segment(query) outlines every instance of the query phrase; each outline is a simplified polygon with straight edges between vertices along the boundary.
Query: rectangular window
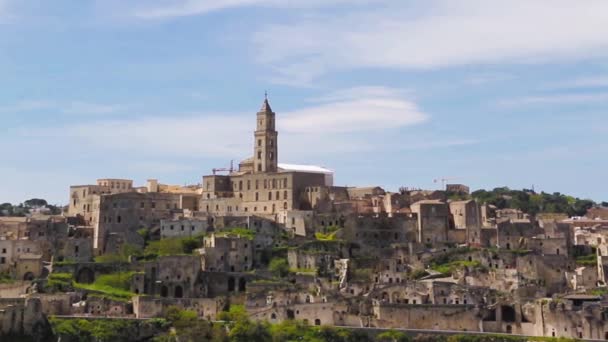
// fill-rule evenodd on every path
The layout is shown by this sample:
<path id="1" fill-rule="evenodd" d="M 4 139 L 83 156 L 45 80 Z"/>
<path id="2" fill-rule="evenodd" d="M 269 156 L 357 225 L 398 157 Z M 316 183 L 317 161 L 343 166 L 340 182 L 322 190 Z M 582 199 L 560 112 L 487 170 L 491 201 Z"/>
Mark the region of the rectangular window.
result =
<path id="1" fill-rule="evenodd" d="M 156 208 L 156 203 L 154 202 L 151 203 L 151 208 L 154 209 Z"/>

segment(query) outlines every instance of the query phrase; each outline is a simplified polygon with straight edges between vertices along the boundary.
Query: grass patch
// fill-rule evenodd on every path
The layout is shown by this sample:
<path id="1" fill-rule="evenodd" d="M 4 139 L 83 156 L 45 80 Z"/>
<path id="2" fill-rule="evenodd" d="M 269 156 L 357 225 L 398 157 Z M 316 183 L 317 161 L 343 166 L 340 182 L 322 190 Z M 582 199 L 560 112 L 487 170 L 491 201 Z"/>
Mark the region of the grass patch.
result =
<path id="1" fill-rule="evenodd" d="M 80 289 L 100 293 L 99 297 L 104 297 L 115 300 L 121 301 L 130 300 L 135 294 L 130 291 L 131 278 L 135 272 L 118 272 L 120 273 L 107 274 L 99 276 L 94 283 L 90 284 L 73 283 L 74 287 Z"/>
<path id="2" fill-rule="evenodd" d="M 255 231 L 245 228 L 239 227 L 235 227 L 237 228 L 232 228 L 227 230 L 223 230 L 219 232 L 216 233 L 216 236 L 239 236 L 243 238 L 245 238 L 249 240 L 253 240 L 254 239 L 256 234 Z"/>
<path id="3" fill-rule="evenodd" d="M 440 273 L 447 276 L 452 275 L 456 271 L 463 268 L 468 267 L 477 268 L 481 268 L 481 264 L 477 261 L 469 261 L 457 260 L 459 261 L 454 261 L 444 264 L 432 264 L 431 269 Z"/>
<path id="4" fill-rule="evenodd" d="M 580 256 L 576 258 L 576 264 L 582 266 L 596 266 L 597 264 L 597 256 L 594 254 L 588 254 L 590 255 Z"/>
<path id="5" fill-rule="evenodd" d="M 155 241 L 150 241 L 144 251 L 144 256 L 147 260 L 154 256 L 186 255 L 191 255 L 195 249 L 202 247 L 204 235 L 200 235 L 195 237 L 173 238 L 168 238 Z"/>
<path id="6" fill-rule="evenodd" d="M 70 273 L 51 273 L 48 277 L 45 287 L 45 290 L 51 292 L 65 292 L 69 291 L 73 289 L 73 275 Z"/>
<path id="7" fill-rule="evenodd" d="M 604 287 L 605 288 L 597 288 L 591 289 L 587 291 L 587 294 L 591 295 L 600 296 L 608 295 L 608 288 Z"/>
<path id="8" fill-rule="evenodd" d="M 0 284 L 11 284 L 15 282 L 15 280 L 9 275 L 11 274 L 5 273 L 0 273 Z"/>

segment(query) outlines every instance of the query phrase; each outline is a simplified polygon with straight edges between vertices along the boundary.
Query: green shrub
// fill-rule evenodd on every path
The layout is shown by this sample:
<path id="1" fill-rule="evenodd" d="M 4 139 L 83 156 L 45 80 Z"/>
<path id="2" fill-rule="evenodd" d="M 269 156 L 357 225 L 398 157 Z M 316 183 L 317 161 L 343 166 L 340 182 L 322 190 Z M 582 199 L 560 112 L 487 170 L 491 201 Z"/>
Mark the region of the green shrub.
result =
<path id="1" fill-rule="evenodd" d="M 289 273 L 289 265 L 287 260 L 283 258 L 273 258 L 270 263 L 269 266 L 269 270 L 276 276 L 281 278 L 286 277 Z"/>

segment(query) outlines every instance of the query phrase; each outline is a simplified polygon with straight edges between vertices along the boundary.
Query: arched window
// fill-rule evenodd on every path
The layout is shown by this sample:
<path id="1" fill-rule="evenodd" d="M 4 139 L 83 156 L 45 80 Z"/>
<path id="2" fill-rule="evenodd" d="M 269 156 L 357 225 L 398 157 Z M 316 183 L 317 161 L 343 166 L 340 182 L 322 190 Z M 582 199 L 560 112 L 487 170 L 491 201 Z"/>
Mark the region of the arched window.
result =
<path id="1" fill-rule="evenodd" d="M 283 206 L 286 211 L 288 208 L 288 203 L 286 202 L 285 201 Z"/>
<path id="2" fill-rule="evenodd" d="M 272 192 L 269 192 L 268 195 L 268 199 L 269 201 L 272 200 Z"/>
<path id="3" fill-rule="evenodd" d="M 174 296 L 176 298 L 182 298 L 183 296 L 183 288 L 181 286 L 177 286 L 175 287 Z"/>
<path id="4" fill-rule="evenodd" d="M 284 190 L 283 195 L 284 200 L 287 200 L 288 196 L 288 192 L 286 190 L 285 192 Z"/>

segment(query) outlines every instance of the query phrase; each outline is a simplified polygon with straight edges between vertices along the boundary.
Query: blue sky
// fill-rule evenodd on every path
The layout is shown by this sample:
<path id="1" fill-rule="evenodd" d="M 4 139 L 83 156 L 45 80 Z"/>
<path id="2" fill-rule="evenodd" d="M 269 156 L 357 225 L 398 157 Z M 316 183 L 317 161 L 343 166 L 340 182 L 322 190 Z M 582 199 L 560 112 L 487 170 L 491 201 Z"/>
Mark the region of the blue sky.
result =
<path id="1" fill-rule="evenodd" d="M 20 202 L 31 197 L 44 197 L 54 203 L 67 203 L 69 184 L 89 184 L 102 177 L 130 178 L 141 184 L 150 177 L 171 184 L 197 184 L 204 173 L 250 156 L 255 115 L 267 90 L 279 124 L 280 162 L 317 164 L 336 170 L 336 183 L 343 185 L 381 185 L 394 192 L 400 186 L 437 188 L 434 178 L 448 177 L 477 189 L 505 186 L 566 193 L 597 200 L 608 200 L 608 183 L 605 179 L 608 158 L 608 0 L 521 0 L 439 0 L 417 1 L 395 0 L 0 0 L 0 147 L 0 201 Z"/>

